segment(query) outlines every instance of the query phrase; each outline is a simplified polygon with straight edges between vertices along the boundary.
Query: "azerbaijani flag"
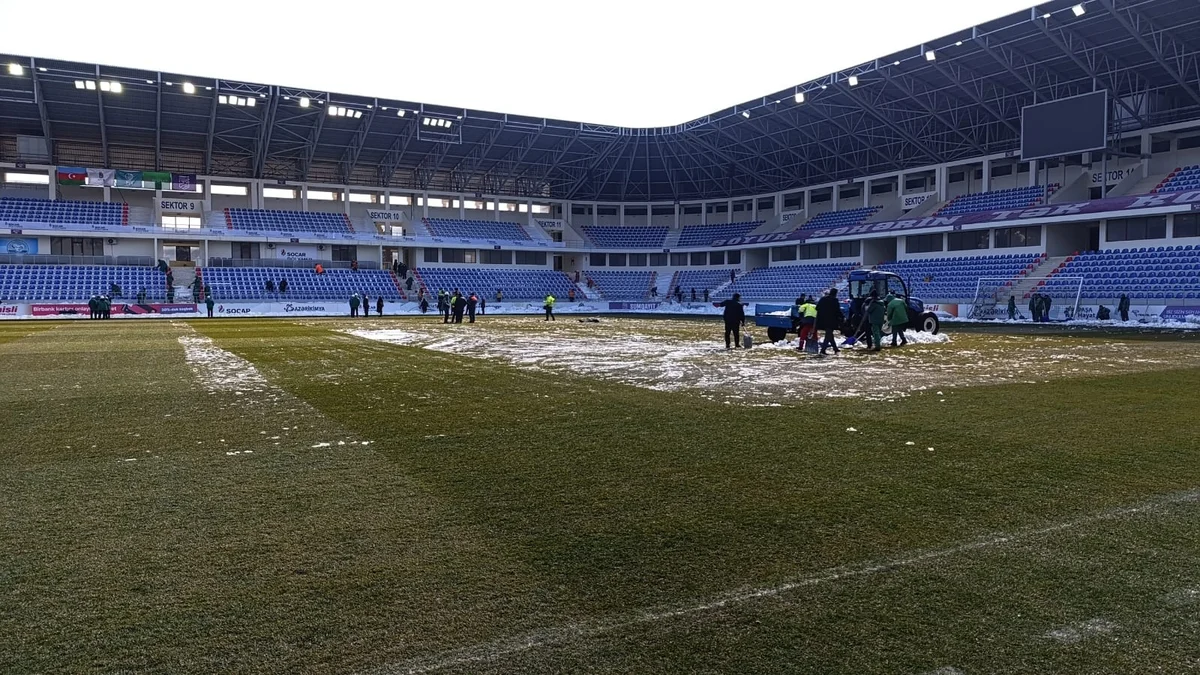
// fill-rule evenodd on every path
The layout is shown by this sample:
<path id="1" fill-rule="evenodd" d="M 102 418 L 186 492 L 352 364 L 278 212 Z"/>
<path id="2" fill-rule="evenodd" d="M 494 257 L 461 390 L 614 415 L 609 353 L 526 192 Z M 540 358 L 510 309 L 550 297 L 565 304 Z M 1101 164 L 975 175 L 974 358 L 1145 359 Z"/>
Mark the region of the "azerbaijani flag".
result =
<path id="1" fill-rule="evenodd" d="M 57 180 L 60 185 L 70 185 L 81 186 L 85 184 L 87 178 L 88 172 L 87 168 L 77 167 L 69 167 L 59 166 L 57 169 Z"/>

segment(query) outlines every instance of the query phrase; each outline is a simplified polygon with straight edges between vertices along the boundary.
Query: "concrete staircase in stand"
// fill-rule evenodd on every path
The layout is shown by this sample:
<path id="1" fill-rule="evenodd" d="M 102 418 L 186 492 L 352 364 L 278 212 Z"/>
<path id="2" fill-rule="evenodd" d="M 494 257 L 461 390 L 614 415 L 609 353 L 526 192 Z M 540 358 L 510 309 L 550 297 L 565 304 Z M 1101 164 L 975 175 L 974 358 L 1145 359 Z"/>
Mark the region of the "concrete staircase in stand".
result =
<path id="1" fill-rule="evenodd" d="M 1045 281 L 1045 277 L 1053 276 L 1072 256 L 1058 256 L 1054 257 L 1046 257 L 1032 269 L 1023 274 L 1010 288 L 1008 293 L 999 298 L 1000 302 L 1007 303 L 1009 296 L 1016 297 L 1019 310 L 1027 302 L 1030 295 Z"/>

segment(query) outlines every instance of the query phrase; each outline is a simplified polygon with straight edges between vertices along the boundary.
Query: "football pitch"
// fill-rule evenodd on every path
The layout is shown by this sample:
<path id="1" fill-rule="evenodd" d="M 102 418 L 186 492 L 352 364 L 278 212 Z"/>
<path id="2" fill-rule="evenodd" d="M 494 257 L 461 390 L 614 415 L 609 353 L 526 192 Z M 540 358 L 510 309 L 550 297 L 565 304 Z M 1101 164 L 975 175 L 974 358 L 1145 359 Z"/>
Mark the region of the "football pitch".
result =
<path id="1" fill-rule="evenodd" d="M 0 672 L 293 673 L 914 673 L 1181 672 L 1200 668 L 1200 342 L 1190 334 L 990 332 L 954 327 L 900 349 L 816 359 L 773 344 L 727 353 L 714 321 L 605 318 L 594 324 L 563 316 L 555 324 L 528 317 L 485 318 L 473 325 L 446 326 L 430 318 L 0 323 L 0 637 Z"/>

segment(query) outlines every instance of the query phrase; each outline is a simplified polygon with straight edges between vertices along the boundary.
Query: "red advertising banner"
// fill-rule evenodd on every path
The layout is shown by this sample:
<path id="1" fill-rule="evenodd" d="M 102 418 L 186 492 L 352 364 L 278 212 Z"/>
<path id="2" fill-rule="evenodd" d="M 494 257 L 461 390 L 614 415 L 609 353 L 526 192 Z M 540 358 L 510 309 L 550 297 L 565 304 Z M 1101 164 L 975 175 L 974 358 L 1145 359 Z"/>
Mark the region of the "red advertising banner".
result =
<path id="1" fill-rule="evenodd" d="M 164 304 L 130 304 L 119 303 L 111 305 L 111 315 L 140 315 L 159 314 L 163 315 L 196 313 L 199 309 L 197 304 L 176 303 Z M 30 304 L 30 312 L 33 317 L 90 315 L 89 306 L 85 303 L 73 303 L 71 304 Z"/>

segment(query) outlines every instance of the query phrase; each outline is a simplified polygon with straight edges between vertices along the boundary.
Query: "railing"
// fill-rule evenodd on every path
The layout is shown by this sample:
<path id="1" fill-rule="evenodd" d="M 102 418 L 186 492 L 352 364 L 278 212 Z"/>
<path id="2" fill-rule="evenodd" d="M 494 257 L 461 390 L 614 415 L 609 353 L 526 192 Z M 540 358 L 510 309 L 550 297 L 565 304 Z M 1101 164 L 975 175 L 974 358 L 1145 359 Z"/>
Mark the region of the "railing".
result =
<path id="1" fill-rule="evenodd" d="M 327 269 L 351 269 L 353 264 L 349 261 L 276 259 L 239 259 L 210 257 L 207 266 L 221 268 L 241 268 L 246 267 L 255 268 L 266 267 L 277 268 L 310 269 L 318 264 Z M 381 269 L 379 262 L 365 261 L 358 261 L 358 269 L 367 270 L 376 270 Z"/>
<path id="2" fill-rule="evenodd" d="M 151 267 L 156 263 L 151 256 L 80 256 L 36 254 L 0 254 L 0 264 L 73 265 L 138 266 Z"/>

